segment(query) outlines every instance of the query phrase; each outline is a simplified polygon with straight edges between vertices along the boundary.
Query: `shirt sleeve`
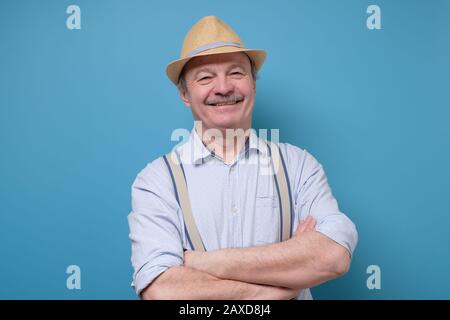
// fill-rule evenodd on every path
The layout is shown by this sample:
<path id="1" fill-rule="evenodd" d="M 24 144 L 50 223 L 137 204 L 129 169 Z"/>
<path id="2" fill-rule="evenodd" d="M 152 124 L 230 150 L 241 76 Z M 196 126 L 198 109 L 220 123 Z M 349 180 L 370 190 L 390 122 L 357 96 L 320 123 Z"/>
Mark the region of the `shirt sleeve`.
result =
<path id="1" fill-rule="evenodd" d="M 161 157 L 148 165 L 138 174 L 132 186 L 131 196 L 132 200 L 132 210 L 128 217 L 132 253 L 131 260 L 134 271 L 132 285 L 138 295 L 157 277 L 170 267 L 182 265 L 183 261 L 183 251 L 181 222 L 178 213 L 178 207 L 173 191 L 173 187 L 168 170 Z"/>
<path id="2" fill-rule="evenodd" d="M 316 230 L 346 248 L 352 256 L 358 241 L 358 235 L 355 224 L 343 213 L 340 210 L 337 202 L 333 195 L 324 170 L 321 164 L 310 154 L 304 150 L 291 145 L 287 148 L 295 148 L 296 155 L 293 157 L 291 152 L 291 162 L 295 159 L 293 166 L 295 171 L 293 196 L 295 201 L 294 206 L 294 210 L 299 220 L 303 221 L 309 214 L 317 220 Z"/>

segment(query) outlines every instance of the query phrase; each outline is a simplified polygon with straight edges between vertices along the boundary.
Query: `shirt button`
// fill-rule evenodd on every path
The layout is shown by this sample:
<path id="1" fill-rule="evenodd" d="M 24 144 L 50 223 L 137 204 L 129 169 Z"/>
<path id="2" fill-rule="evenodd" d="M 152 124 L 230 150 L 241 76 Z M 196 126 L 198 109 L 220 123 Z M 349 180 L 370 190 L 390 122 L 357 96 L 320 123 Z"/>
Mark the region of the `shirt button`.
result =
<path id="1" fill-rule="evenodd" d="M 238 212 L 238 208 L 235 206 L 233 206 L 232 209 L 232 213 L 234 213 L 234 214 Z"/>

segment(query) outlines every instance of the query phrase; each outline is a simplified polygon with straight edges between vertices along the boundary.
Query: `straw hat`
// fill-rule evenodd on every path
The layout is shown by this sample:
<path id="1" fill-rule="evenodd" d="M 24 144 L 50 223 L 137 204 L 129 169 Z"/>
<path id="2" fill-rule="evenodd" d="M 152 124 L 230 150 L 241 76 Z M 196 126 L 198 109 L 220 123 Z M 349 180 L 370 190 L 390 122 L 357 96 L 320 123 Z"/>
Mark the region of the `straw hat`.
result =
<path id="1" fill-rule="evenodd" d="M 166 72 L 170 80 L 177 86 L 181 71 L 187 62 L 194 57 L 199 56 L 237 52 L 245 52 L 253 61 L 257 70 L 259 70 L 265 59 L 266 55 L 265 51 L 257 49 L 249 49 L 245 48 L 244 44 L 236 33 L 226 24 L 218 18 L 214 16 L 206 16 L 199 20 L 191 29 L 187 34 L 184 40 L 183 45 L 179 59 L 170 63 L 166 68 Z"/>

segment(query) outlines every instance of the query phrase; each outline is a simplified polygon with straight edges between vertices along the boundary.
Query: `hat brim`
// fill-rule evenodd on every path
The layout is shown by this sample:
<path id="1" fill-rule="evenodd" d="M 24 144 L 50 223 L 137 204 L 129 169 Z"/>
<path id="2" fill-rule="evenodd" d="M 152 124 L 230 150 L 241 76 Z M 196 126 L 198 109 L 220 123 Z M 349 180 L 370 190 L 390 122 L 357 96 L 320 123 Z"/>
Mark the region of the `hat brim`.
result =
<path id="1" fill-rule="evenodd" d="M 266 57 L 266 53 L 264 50 L 256 49 L 250 49 L 235 47 L 228 46 L 224 46 L 204 51 L 199 53 L 194 56 L 173 61 L 174 62 L 169 63 L 166 69 L 166 73 L 170 80 L 176 85 L 178 84 L 180 74 L 183 68 L 189 60 L 199 56 L 212 55 L 230 53 L 238 52 L 242 52 L 246 53 L 249 57 L 254 62 L 257 72 L 261 67 L 264 62 Z"/>

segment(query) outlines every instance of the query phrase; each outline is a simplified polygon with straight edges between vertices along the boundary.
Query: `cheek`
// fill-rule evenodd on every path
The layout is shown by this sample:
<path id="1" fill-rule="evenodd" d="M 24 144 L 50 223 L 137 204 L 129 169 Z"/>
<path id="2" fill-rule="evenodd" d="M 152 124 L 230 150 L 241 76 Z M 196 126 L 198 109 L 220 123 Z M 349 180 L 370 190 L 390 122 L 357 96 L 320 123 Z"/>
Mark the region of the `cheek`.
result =
<path id="1" fill-rule="evenodd" d="M 196 89 L 195 92 L 192 93 L 191 98 L 193 102 L 197 105 L 202 105 L 205 101 L 207 98 L 209 94 L 210 89 L 209 91 L 207 88 L 198 88 L 200 89 Z"/>
<path id="2" fill-rule="evenodd" d="M 255 93 L 255 87 L 252 81 L 245 81 L 245 82 L 239 83 L 236 87 L 240 93 L 244 95 L 248 98 L 250 98 L 254 97 Z"/>
<path id="3" fill-rule="evenodd" d="M 247 103 L 249 103 L 253 104 L 255 97 L 255 90 L 254 92 L 253 88 L 248 88 L 248 90 L 244 92 L 241 92 L 245 95 Z"/>

